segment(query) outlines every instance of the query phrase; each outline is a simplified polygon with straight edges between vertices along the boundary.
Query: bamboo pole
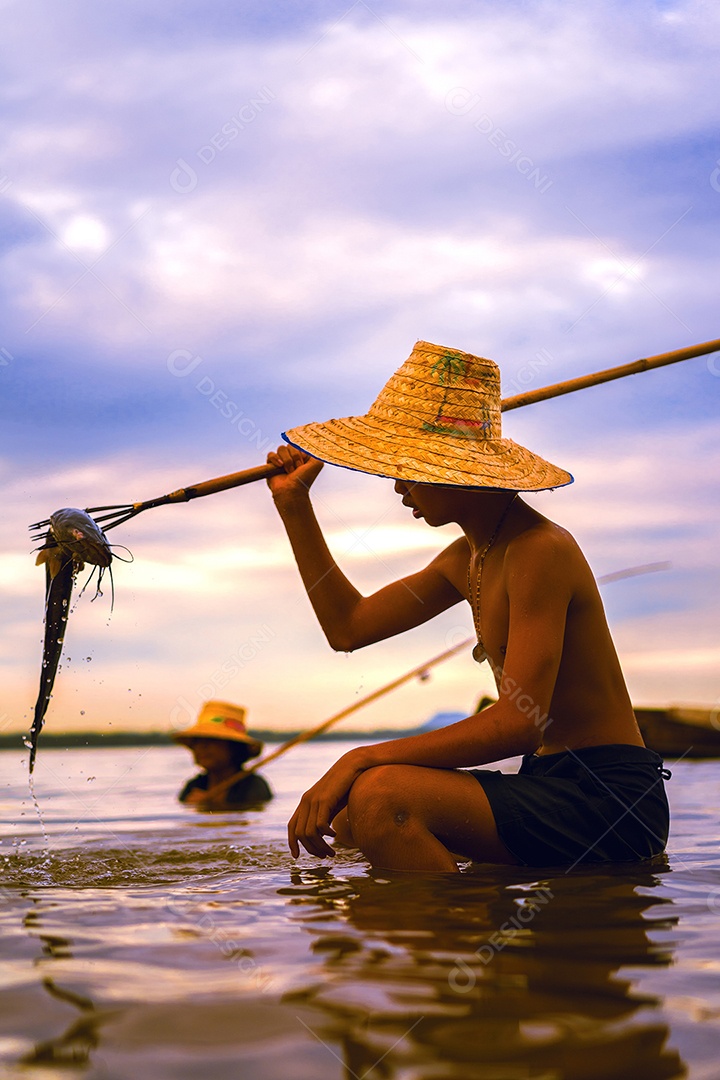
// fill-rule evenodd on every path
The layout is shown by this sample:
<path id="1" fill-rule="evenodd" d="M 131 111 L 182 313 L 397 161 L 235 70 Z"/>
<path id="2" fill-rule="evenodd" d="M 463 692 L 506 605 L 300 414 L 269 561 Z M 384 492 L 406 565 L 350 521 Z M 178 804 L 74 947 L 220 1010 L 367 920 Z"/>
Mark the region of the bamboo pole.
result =
<path id="1" fill-rule="evenodd" d="M 615 380 L 630 375 L 675 363 L 702 355 L 720 350 L 720 338 L 712 341 L 634 361 L 626 364 L 516 395 L 503 400 L 501 406 L 502 411 L 507 411 L 540 401 L 559 396 L 592 386 Z"/>
<path id="2" fill-rule="evenodd" d="M 712 341 L 634 361 L 627 364 L 571 379 L 504 399 L 501 403 L 501 411 L 508 411 L 592 386 L 720 350 L 720 338 Z M 264 464 L 182 488 L 158 498 L 122 506 L 104 506 L 88 508 L 87 512 L 93 515 L 106 531 L 147 509 L 167 504 L 187 501 L 240 486 L 278 474 L 282 469 L 268 464 Z M 100 511 L 112 511 L 99 517 L 95 515 Z"/>

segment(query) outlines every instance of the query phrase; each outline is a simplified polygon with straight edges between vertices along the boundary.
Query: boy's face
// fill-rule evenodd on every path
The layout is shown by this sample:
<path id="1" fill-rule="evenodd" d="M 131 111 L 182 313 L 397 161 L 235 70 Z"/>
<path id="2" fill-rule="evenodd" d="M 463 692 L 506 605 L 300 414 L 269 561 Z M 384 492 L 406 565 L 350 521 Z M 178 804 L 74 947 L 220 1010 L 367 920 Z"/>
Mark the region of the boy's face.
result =
<path id="1" fill-rule="evenodd" d="M 403 505 L 411 507 L 415 518 L 421 518 L 434 528 L 453 522 L 462 525 L 470 518 L 476 518 L 487 513 L 497 515 L 498 495 L 513 494 L 499 489 L 480 489 L 436 484 L 416 483 L 397 480 L 393 483 L 395 492 L 402 496 Z"/>
<path id="2" fill-rule="evenodd" d="M 464 489 L 432 484 L 412 483 L 396 480 L 394 484 L 394 491 L 402 497 L 403 505 L 411 507 L 413 515 L 416 519 L 422 518 L 434 528 L 457 520 L 456 514 L 459 506 L 459 500 L 463 498 Z"/>

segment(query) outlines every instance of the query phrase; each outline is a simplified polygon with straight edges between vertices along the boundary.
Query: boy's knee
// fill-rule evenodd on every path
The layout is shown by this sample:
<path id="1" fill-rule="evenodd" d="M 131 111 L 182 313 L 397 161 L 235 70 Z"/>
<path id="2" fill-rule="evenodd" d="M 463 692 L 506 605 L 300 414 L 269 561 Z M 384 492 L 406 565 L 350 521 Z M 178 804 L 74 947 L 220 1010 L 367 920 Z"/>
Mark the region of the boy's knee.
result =
<path id="1" fill-rule="evenodd" d="M 351 788 L 347 807 L 350 826 L 356 838 L 360 832 L 369 828 L 374 830 L 380 826 L 401 825 L 410 816 L 402 795 L 403 787 L 398 774 L 403 772 L 403 766 L 381 765 L 367 770 L 360 775 Z"/>

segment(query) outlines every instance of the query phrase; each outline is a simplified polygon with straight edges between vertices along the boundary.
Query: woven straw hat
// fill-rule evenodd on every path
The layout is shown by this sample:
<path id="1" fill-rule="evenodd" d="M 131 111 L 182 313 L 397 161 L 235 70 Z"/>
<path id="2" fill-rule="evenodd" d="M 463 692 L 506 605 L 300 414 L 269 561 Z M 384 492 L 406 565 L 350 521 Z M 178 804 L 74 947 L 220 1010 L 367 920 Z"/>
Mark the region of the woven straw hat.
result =
<path id="1" fill-rule="evenodd" d="M 282 434 L 288 443 L 325 462 L 367 473 L 410 482 L 523 491 L 537 491 L 567 485 L 574 480 L 569 473 L 501 435 L 500 375 L 498 366 L 491 360 L 418 340 L 410 356 L 386 384 L 366 415 L 337 419 L 295 427 Z"/>
<path id="2" fill-rule="evenodd" d="M 248 744 L 252 751 L 251 756 L 256 756 L 262 751 L 263 743 L 248 734 L 245 723 L 246 711 L 243 707 L 215 700 L 204 702 L 196 722 L 192 726 L 172 734 L 173 740 L 186 745 L 195 738 L 208 738 L 242 742 Z"/>

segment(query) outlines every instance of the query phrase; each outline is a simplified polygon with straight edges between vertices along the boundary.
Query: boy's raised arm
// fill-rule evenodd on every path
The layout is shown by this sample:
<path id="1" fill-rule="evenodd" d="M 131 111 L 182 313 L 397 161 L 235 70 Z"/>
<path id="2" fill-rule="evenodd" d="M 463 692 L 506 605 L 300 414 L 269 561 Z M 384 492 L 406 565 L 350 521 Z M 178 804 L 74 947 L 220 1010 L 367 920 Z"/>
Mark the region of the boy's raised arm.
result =
<path id="1" fill-rule="evenodd" d="M 268 463 L 285 467 L 285 472 L 268 480 L 276 507 L 286 529 L 304 586 L 319 622 L 332 649 L 348 652 L 405 631 L 426 621 L 464 598 L 443 573 L 444 552 L 419 572 L 392 583 L 368 597 L 363 596 L 340 570 L 328 548 L 309 497 L 310 488 L 323 464 L 287 445 L 268 455 Z"/>

